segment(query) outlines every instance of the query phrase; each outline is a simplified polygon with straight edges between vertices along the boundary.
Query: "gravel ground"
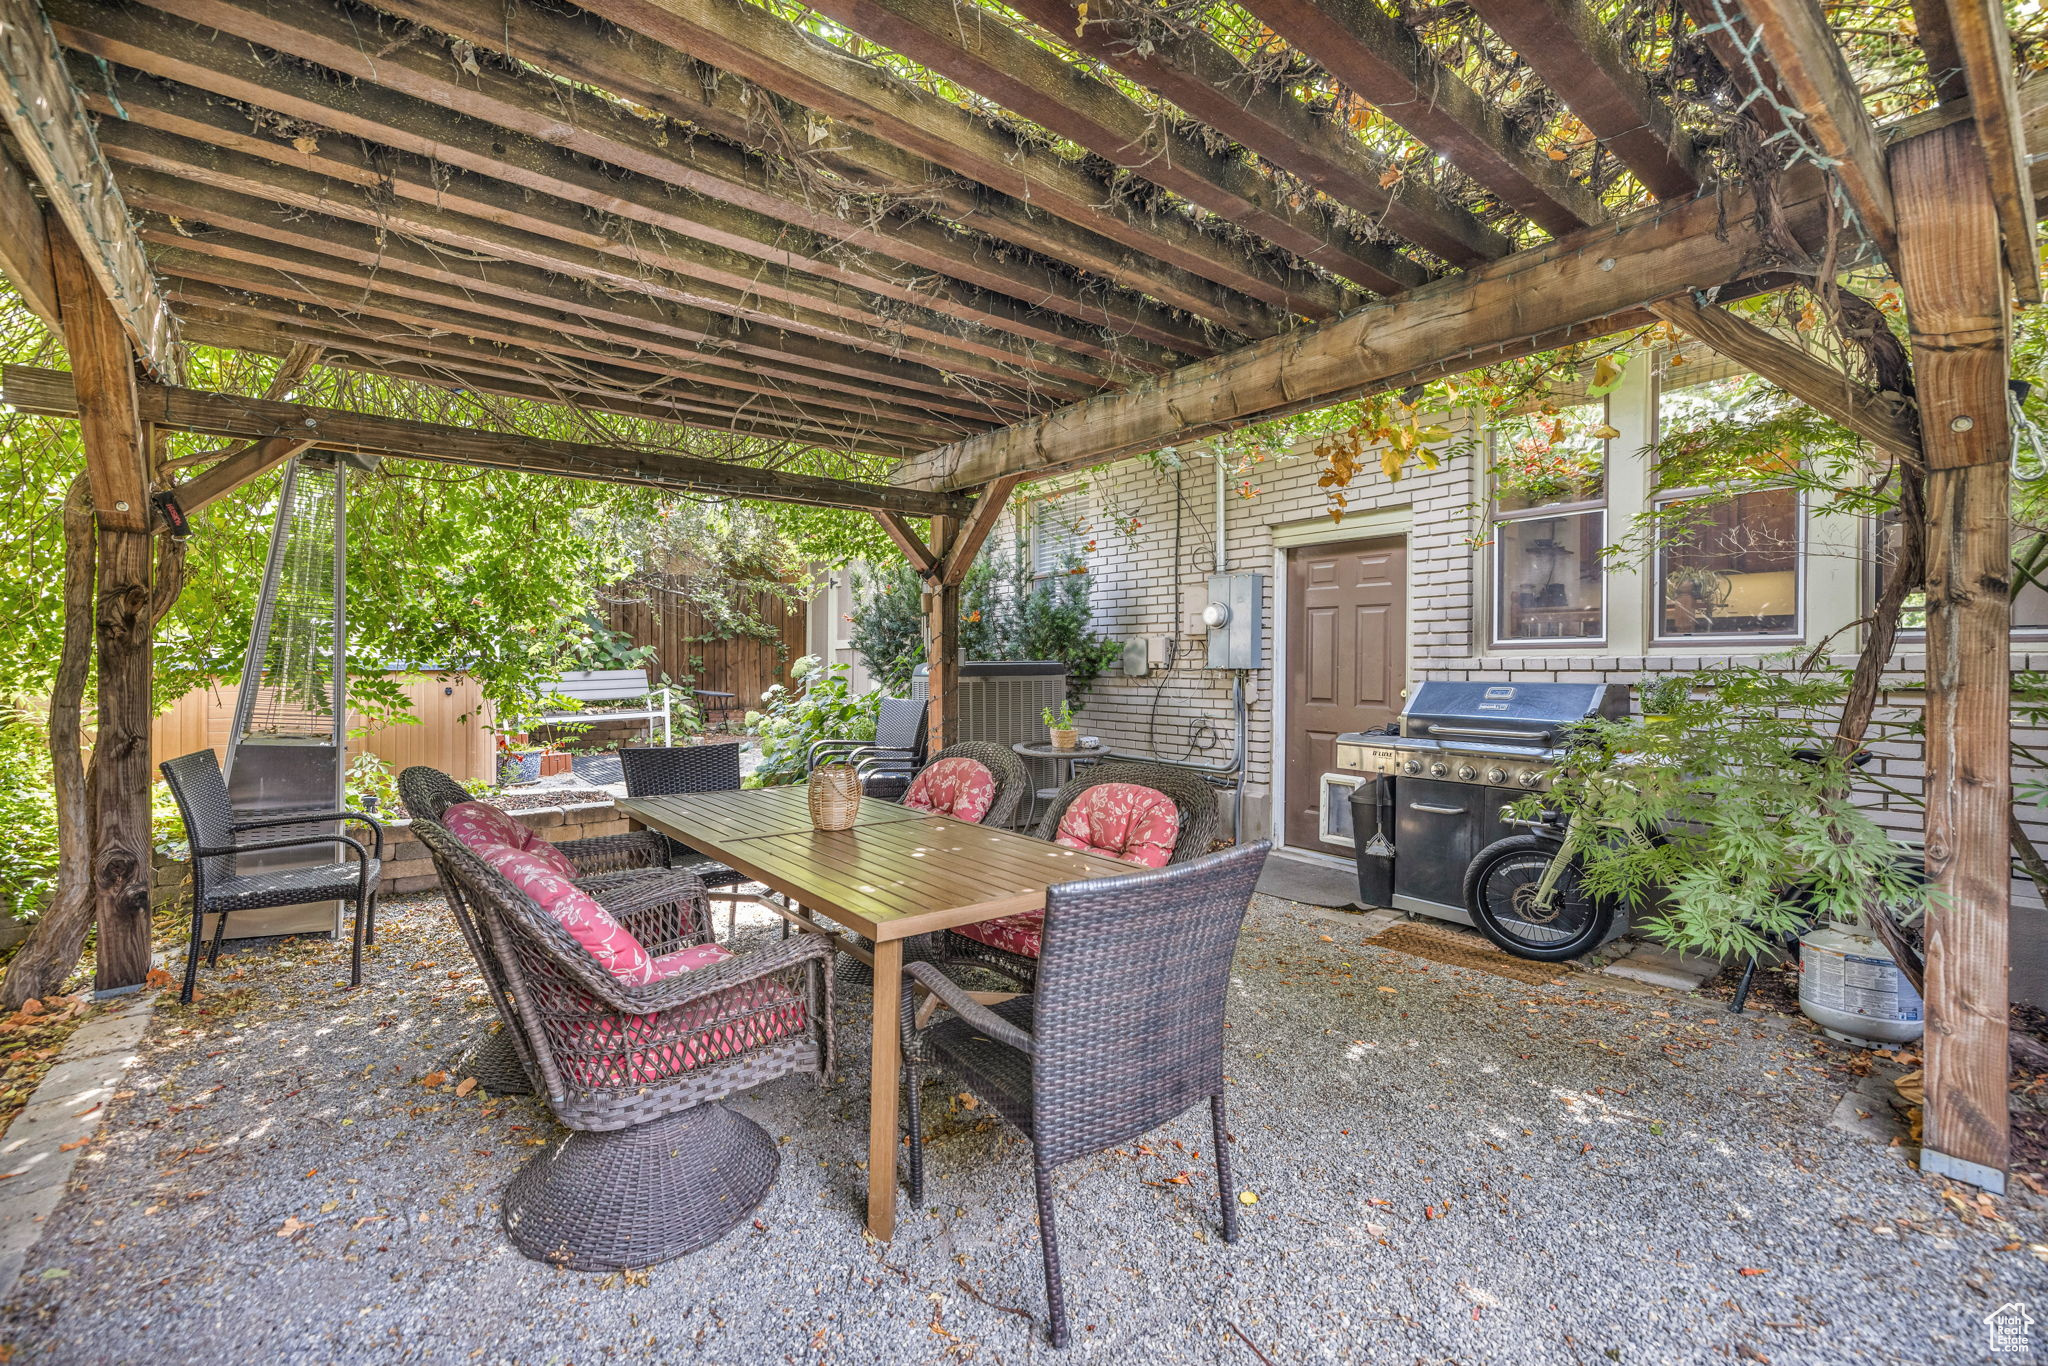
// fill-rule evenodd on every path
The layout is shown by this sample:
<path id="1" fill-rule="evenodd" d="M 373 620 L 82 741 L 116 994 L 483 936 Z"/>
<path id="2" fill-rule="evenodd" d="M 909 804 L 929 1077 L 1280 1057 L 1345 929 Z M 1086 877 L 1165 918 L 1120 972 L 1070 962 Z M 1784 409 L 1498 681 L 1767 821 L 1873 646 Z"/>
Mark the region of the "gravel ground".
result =
<path id="1" fill-rule="evenodd" d="M 843 1079 L 823 1088 L 785 1079 L 734 1102 L 785 1142 L 780 1180 L 756 1217 L 702 1253 L 631 1275 L 570 1274 L 519 1259 L 496 1230 L 494 1198 L 553 1127 L 534 1101 L 455 1094 L 460 1075 L 438 1078 L 489 1007 L 438 901 L 395 902 L 381 920 L 368 991 L 347 993 L 337 947 L 293 942 L 222 964 L 192 1009 L 164 1003 L 131 1080 L 0 1318 L 0 1361 L 127 1362 L 1112 1362 L 1815 1363 L 1988 1361 L 1982 1315 L 2013 1299 L 2048 1313 L 2048 1201 L 2026 1193 L 1985 1203 L 1916 1174 L 1899 1149 L 1828 1125 L 1874 1060 L 1779 1019 L 1733 1021 L 1711 1005 L 1579 975 L 1542 988 L 1364 947 L 1357 921 L 1261 898 L 1240 947 L 1229 1034 L 1238 1188 L 1255 1194 L 1239 1245 L 1217 1238 L 1206 1115 L 1193 1113 L 1131 1147 L 1063 1168 L 1059 1200 L 1076 1344 L 1064 1358 L 1046 1346 L 1026 1147 L 937 1085 L 929 1200 L 885 1247 L 861 1235 L 865 993 L 842 993 Z"/>

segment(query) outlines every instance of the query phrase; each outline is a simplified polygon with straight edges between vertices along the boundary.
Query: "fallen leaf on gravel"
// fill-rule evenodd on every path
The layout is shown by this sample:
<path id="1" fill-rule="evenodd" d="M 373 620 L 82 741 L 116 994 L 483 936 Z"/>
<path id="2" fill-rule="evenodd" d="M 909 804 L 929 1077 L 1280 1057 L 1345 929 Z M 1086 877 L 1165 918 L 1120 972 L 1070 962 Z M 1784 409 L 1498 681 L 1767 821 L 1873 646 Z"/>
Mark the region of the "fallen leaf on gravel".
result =
<path id="1" fill-rule="evenodd" d="M 84 1138 L 60 1145 L 59 1152 L 70 1152 L 84 1146 L 92 1141 L 92 1136 Z"/>
<path id="2" fill-rule="evenodd" d="M 459 1083 L 455 1089 L 455 1096 L 460 1097 L 466 1097 L 478 1084 L 477 1078 L 471 1076 Z"/>
<path id="3" fill-rule="evenodd" d="M 1744 1276 L 1756 1276 L 1769 1274 L 1768 1269 L 1758 1268 L 1750 1268 L 1747 1267 L 1738 1269 L 1738 1274 Z"/>
<path id="4" fill-rule="evenodd" d="M 435 1070 L 418 1079 L 418 1084 L 422 1087 L 428 1089 L 438 1088 L 448 1080 L 445 1071 Z"/>
<path id="5" fill-rule="evenodd" d="M 170 973 L 163 968 L 154 968 L 147 973 L 145 979 L 145 986 L 159 988 L 168 986 L 172 980 Z"/>
<path id="6" fill-rule="evenodd" d="M 1238 1199 L 1241 1204 L 1248 1206 L 1257 1205 L 1259 1198 L 1253 1190 L 1245 1190 L 1240 1192 Z"/>
<path id="7" fill-rule="evenodd" d="M 275 1236 L 283 1238 L 290 1238 L 312 1225 L 299 1220 L 296 1216 L 288 1216 L 281 1226 L 275 1232 Z"/>

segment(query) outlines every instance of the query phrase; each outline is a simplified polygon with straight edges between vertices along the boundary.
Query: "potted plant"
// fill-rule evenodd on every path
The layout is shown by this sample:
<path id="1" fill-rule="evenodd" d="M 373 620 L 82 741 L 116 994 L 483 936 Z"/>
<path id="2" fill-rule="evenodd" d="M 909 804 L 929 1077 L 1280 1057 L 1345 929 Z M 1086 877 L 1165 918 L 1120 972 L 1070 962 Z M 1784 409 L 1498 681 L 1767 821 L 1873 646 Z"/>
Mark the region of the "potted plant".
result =
<path id="1" fill-rule="evenodd" d="M 1042 709 L 1042 717 L 1049 730 L 1051 746 L 1062 751 L 1076 749 L 1078 742 L 1078 733 L 1071 701 L 1063 700 L 1057 709 L 1049 707 Z"/>

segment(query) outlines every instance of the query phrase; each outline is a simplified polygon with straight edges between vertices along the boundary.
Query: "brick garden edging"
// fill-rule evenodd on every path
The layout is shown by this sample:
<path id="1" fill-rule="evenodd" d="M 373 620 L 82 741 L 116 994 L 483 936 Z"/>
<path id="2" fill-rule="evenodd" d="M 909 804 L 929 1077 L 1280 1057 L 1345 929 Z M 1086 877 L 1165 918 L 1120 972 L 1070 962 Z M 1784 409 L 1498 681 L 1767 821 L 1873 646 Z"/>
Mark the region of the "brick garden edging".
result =
<path id="1" fill-rule="evenodd" d="M 609 798 L 556 806 L 508 812 L 552 844 L 629 833 L 634 827 Z M 425 846 L 410 834 L 410 819 L 386 823 L 385 856 L 379 890 L 382 896 L 406 895 L 436 890 L 439 884 Z M 160 852 L 156 853 L 151 899 L 153 906 L 189 894 L 189 861 Z"/>

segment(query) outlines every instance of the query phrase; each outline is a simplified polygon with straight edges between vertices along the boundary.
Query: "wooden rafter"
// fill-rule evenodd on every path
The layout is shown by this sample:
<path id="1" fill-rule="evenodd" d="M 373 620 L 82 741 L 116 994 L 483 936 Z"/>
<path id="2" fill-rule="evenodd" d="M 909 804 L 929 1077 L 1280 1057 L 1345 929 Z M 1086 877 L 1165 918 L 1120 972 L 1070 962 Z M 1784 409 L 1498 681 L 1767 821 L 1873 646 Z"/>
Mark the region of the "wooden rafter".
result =
<path id="1" fill-rule="evenodd" d="M 991 482 L 980 489 L 972 514 L 963 522 L 948 548 L 941 574 L 942 581 L 951 585 L 962 584 L 981 549 L 996 527 L 1007 507 L 1011 494 L 1021 480 L 1019 476 L 1008 476 Z"/>
<path id="2" fill-rule="evenodd" d="M 246 440 L 313 433 L 323 448 L 362 451 L 407 458 L 643 484 L 725 496 L 825 506 L 882 509 L 920 516 L 965 514 L 971 500 L 667 453 L 524 436 L 152 384 L 138 385 L 140 419 L 166 428 Z M 80 404 L 69 373 L 8 365 L 0 400 L 27 413 L 76 417 Z"/>
<path id="3" fill-rule="evenodd" d="M 1704 181 L 1690 137 L 1675 122 L 1669 107 L 1654 94 L 1645 78 L 1631 66 L 1618 40 L 1584 0 L 1471 0 L 1473 9 L 1516 52 L 1600 142 L 1658 198 L 1678 197 L 1695 192 Z"/>
<path id="4" fill-rule="evenodd" d="M 50 258 L 50 243 L 44 211 L 31 191 L 27 173 L 0 149 L 0 274 L 11 280 L 26 306 L 53 332 L 61 331 L 55 280 Z"/>
<path id="5" fill-rule="evenodd" d="M 266 163 L 131 124 L 108 128 L 104 144 L 118 161 L 257 199 L 267 191 L 274 202 L 359 223 L 380 238 L 394 227 L 474 256 L 486 253 L 507 265 L 500 272 L 509 276 L 515 267 L 550 275 L 568 274 L 593 283 L 604 293 L 643 296 L 659 303 L 670 328 L 700 344 L 773 365 L 794 364 L 900 388 L 963 396 L 973 389 L 949 380 L 941 369 L 783 329 L 742 324 L 698 306 L 699 291 L 688 281 L 644 269 L 595 250 L 537 241 L 516 229 L 471 220 L 423 205 L 379 200 L 367 192 L 326 181 L 316 174 Z M 565 287 L 559 278 L 543 287 L 549 296 L 560 297 Z"/>
<path id="6" fill-rule="evenodd" d="M 313 440 L 287 435 L 263 438 L 240 448 L 192 478 L 179 483 L 174 489 L 180 508 L 189 515 L 313 446 Z"/>
<path id="7" fill-rule="evenodd" d="M 1073 68 L 990 10 L 949 0 L 816 0 L 816 7 L 856 31 L 959 81 L 1022 116 L 1326 269 L 1383 293 L 1398 292 L 1428 278 L 1420 266 L 1382 245 L 1355 240 L 1312 206 L 1293 208 L 1286 203 L 1287 189 L 1246 161 L 1228 159 L 1172 127 L 1113 87 Z M 1430 250 L 1460 262 L 1503 254 L 1508 242 L 1464 210 L 1428 192 L 1380 189 L 1379 172 L 1354 141 L 1350 146 L 1354 181 L 1372 186 L 1372 197 L 1359 206 Z M 1066 41 L 1076 28 L 1070 9 L 1055 32 Z M 1302 123 L 1341 139 L 1344 135 L 1318 124 L 1302 109 Z"/>
<path id="8" fill-rule="evenodd" d="M 1250 0 L 1248 8 L 1292 45 L 1312 57 L 1342 85 L 1555 237 L 1604 216 L 1593 193 L 1563 175 L 1550 160 L 1520 145 L 1498 110 L 1447 68 L 1403 25 L 1385 13 L 1374 0 Z"/>
<path id="9" fill-rule="evenodd" d="M 143 362 L 157 374 L 175 378 L 181 373 L 175 318 L 156 285 L 113 176 L 98 147 L 47 21 L 35 0 L 0 0 L 0 77 L 6 88 L 0 95 L 0 123 L 13 135 L 27 166 L 44 189 L 57 216 L 80 249 L 89 272 Z"/>
<path id="10" fill-rule="evenodd" d="M 1083 283 L 1049 267 L 1048 261 L 1066 262 L 1088 275 L 1167 298 L 1148 282 L 1160 265 L 1131 255 L 1122 245 L 972 182 L 847 123 L 815 111 L 781 110 L 777 95 L 730 73 L 717 73 L 669 47 L 632 39 L 595 15 L 578 9 L 564 13 L 533 0 L 502 0 L 484 9 L 465 0 L 386 0 L 381 9 L 505 56 L 666 112 L 790 163 L 806 166 L 868 192 L 935 205 L 955 222 L 992 240 L 949 273 L 1120 337 L 1141 339 L 1197 357 L 1218 349 L 1201 327 L 1133 293 L 1098 287 L 1094 277 Z M 999 250 L 1005 243 L 1038 254 L 1038 259 Z M 792 130 L 763 142 L 765 132 L 786 128 Z"/>
<path id="11" fill-rule="evenodd" d="M 103 108 L 190 136 L 372 186 L 386 170 L 396 177 L 391 192 L 419 199 L 423 180 L 468 194 L 460 202 L 427 200 L 504 222 L 514 217 L 583 246 L 672 262 L 705 285 L 726 311 L 775 316 L 772 300 L 817 310 L 885 331 L 970 350 L 1093 388 L 1170 363 L 1174 353 L 1033 311 L 1046 288 L 1021 289 L 957 235 L 930 223 L 846 222 L 786 173 L 717 144 L 662 140 L 593 98 L 578 99 L 552 84 L 507 75 L 484 90 L 471 89 L 439 58 L 413 67 L 363 62 L 400 87 L 344 86 L 302 68 L 269 60 L 179 18 L 81 0 L 53 0 L 59 36 L 68 45 L 116 68 L 78 71 L 79 85 Z M 372 154 L 342 139 L 314 136 L 300 149 L 198 92 L 223 95 L 412 155 Z M 338 61 L 337 41 L 318 18 L 255 23 L 242 10 L 208 14 Z M 523 119 L 524 132 L 450 113 L 449 100 Z M 544 133 L 567 116 L 585 128 L 581 149 L 564 148 Z M 608 161 L 635 156 L 634 175 L 623 176 L 591 164 L 590 153 L 616 142 Z M 627 220 L 608 235 L 589 220 L 593 209 Z M 126 67 L 178 82 L 178 87 L 137 80 Z M 1023 294 L 1024 300 L 989 290 L 988 284 Z M 472 173 L 449 180 L 451 166 Z"/>
<path id="12" fill-rule="evenodd" d="M 1147 288 L 1156 298 L 1248 336 L 1269 336 L 1289 326 L 1288 314 L 1323 319 L 1345 309 L 1349 292 L 1303 272 L 1276 267 L 1177 214 L 1146 212 L 1125 195 L 1049 150 L 1028 144 L 959 106 L 824 43 L 740 0 L 593 0 L 584 7 L 623 26 L 748 78 L 826 115 L 863 125 L 872 133 L 960 174 L 1222 287 L 1221 296 L 1166 291 L 1166 280 Z"/>
<path id="13" fill-rule="evenodd" d="M 929 577 L 937 571 L 940 562 L 906 518 L 896 513 L 878 510 L 873 514 L 887 536 L 905 556 L 913 568 L 920 576 Z"/>
<path id="14" fill-rule="evenodd" d="M 2020 106 L 2010 39 L 2002 7 L 1986 0 L 1944 0 L 1949 35 L 1961 64 L 1986 162 L 2002 238 L 2005 261 L 2020 300 L 2037 304 L 2043 297 L 2036 239 L 2038 218 L 2033 201 L 2024 114 Z"/>
<path id="15" fill-rule="evenodd" d="M 1892 195 L 1879 140 L 1859 90 L 1816 0 L 1741 0 L 1786 93 L 1804 116 L 1798 126 L 1830 163 L 1850 205 L 1882 257 L 1896 268 L 1897 233 Z"/>

